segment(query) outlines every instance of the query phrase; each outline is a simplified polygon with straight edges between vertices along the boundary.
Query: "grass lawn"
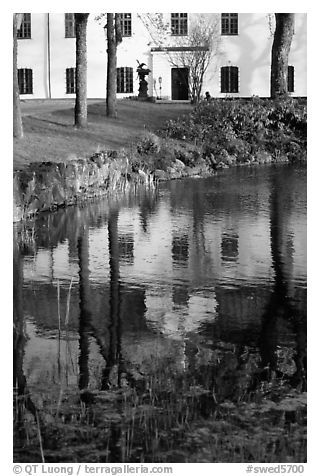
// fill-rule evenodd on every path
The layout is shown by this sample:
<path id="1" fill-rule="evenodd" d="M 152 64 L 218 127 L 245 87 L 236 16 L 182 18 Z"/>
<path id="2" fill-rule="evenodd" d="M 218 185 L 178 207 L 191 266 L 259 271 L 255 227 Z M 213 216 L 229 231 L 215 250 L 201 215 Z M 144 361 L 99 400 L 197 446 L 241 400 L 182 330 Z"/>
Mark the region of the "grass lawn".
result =
<path id="1" fill-rule="evenodd" d="M 107 118 L 105 114 L 105 100 L 88 100 L 88 128 L 84 130 L 78 130 L 74 128 L 74 100 L 31 100 L 21 102 L 23 120 L 24 138 L 18 141 L 14 138 L 13 151 L 13 163 L 14 169 L 20 169 L 35 161 L 61 161 L 68 160 L 78 157 L 85 157 L 101 150 L 129 147 L 144 130 L 154 131 L 162 127 L 167 120 L 176 118 L 190 111 L 192 106 L 188 104 L 164 104 L 123 100 L 118 100 L 118 119 Z"/>

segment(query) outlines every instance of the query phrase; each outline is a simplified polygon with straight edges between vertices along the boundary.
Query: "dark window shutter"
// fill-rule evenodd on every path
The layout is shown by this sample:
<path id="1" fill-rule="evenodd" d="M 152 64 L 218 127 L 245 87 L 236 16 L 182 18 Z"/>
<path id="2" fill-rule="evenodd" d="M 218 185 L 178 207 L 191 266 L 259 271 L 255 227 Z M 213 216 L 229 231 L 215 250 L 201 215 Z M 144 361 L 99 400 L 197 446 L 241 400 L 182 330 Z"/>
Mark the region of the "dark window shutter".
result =
<path id="1" fill-rule="evenodd" d="M 239 89 L 238 80 L 238 67 L 232 67 L 234 66 L 230 67 L 230 92 L 233 93 L 238 93 Z"/>
<path id="2" fill-rule="evenodd" d="M 75 24 L 74 13 L 65 13 L 65 37 L 68 38 L 75 38 Z"/>
<path id="3" fill-rule="evenodd" d="M 33 94 L 33 74 L 32 69 L 23 68 L 18 70 L 18 75 L 19 93 L 22 94 Z"/>
<path id="4" fill-rule="evenodd" d="M 66 71 L 66 93 L 69 94 L 75 94 L 76 90 L 75 86 L 76 82 L 76 69 L 74 68 L 67 68 Z"/>
<path id="5" fill-rule="evenodd" d="M 31 37 L 31 14 L 29 13 L 24 13 L 23 16 L 22 22 L 20 27 L 17 31 L 17 38 L 26 38 L 30 39 Z"/>
<path id="6" fill-rule="evenodd" d="M 133 91 L 133 68 L 129 67 L 120 67 L 118 68 L 117 69 L 117 93 L 132 93 Z"/>
<path id="7" fill-rule="evenodd" d="M 221 16 L 221 34 L 224 35 L 238 35 L 238 14 L 236 13 L 222 13 Z"/>
<path id="8" fill-rule="evenodd" d="M 132 36 L 132 20 L 131 13 L 120 13 L 120 18 L 121 32 L 123 37 L 128 37 Z"/>
<path id="9" fill-rule="evenodd" d="M 292 66 L 288 66 L 287 86 L 287 88 L 288 92 L 294 92 L 294 67 Z"/>
<path id="10" fill-rule="evenodd" d="M 229 92 L 228 89 L 228 67 L 221 67 L 221 93 L 225 93 Z"/>

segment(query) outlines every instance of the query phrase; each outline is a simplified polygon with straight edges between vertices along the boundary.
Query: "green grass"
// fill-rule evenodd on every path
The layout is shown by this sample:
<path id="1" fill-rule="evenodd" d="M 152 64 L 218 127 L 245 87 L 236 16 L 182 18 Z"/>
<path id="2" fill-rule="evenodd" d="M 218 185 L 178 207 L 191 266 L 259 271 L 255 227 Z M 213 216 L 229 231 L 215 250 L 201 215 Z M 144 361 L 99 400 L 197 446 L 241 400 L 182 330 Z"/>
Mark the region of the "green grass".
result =
<path id="1" fill-rule="evenodd" d="M 13 165 L 15 170 L 27 166 L 30 162 L 49 161 L 59 162 L 79 157 L 87 157 L 102 150 L 130 147 L 145 130 L 156 130 L 162 127 L 167 120 L 174 119 L 190 111 L 192 106 L 188 104 L 159 104 L 126 100 L 118 100 L 118 117 L 114 119 L 105 117 L 105 102 L 101 100 L 88 100 L 88 128 L 84 130 L 77 130 L 74 126 L 74 100 L 33 100 L 22 102 L 22 108 L 24 135 L 22 140 L 14 140 L 13 151 Z"/>

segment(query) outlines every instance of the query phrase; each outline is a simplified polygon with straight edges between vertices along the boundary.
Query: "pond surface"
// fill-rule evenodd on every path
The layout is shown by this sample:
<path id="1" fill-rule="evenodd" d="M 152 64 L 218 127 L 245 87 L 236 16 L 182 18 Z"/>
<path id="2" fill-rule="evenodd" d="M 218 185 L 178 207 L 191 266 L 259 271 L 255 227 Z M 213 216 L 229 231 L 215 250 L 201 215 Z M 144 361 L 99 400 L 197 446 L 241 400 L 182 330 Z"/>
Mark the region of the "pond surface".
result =
<path id="1" fill-rule="evenodd" d="M 144 192 L 112 202 L 105 200 L 82 207 L 73 207 L 40 217 L 27 229 L 15 228 L 16 243 L 14 257 L 14 311 L 15 461 L 141 462 L 146 461 L 176 462 L 305 461 L 304 399 L 306 387 L 306 191 L 306 168 L 287 166 L 228 169 L 209 179 L 189 179 L 162 184 L 156 192 Z M 261 404 L 265 418 L 261 427 Z"/>

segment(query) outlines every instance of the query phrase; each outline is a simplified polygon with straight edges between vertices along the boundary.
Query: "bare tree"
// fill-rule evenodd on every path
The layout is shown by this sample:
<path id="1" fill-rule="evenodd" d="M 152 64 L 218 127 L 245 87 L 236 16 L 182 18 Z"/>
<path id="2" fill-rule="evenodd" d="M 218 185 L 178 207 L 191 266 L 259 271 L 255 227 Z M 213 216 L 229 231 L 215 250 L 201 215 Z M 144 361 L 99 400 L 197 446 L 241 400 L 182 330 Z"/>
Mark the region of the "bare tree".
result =
<path id="1" fill-rule="evenodd" d="M 23 129 L 21 112 L 20 99 L 18 79 L 18 75 L 17 60 L 18 50 L 17 31 L 20 27 L 23 19 L 23 14 L 19 13 L 14 13 L 13 16 L 13 136 L 19 139 L 23 137 Z"/>
<path id="2" fill-rule="evenodd" d="M 76 33 L 76 96 L 74 117 L 75 119 L 75 126 L 79 128 L 87 128 L 87 43 L 86 39 L 87 33 L 87 25 L 89 13 L 74 13 Z"/>
<path id="3" fill-rule="evenodd" d="M 271 90 L 270 94 L 272 98 L 274 98 L 288 94 L 288 84 L 287 80 L 288 72 L 288 58 L 291 46 L 294 29 L 294 13 L 275 13 L 276 28 L 275 29 L 272 48 L 271 69 Z"/>
<path id="4" fill-rule="evenodd" d="M 146 27 L 155 46 L 162 50 L 167 56 L 169 63 L 176 68 L 187 68 L 189 72 L 188 81 L 189 96 L 192 102 L 197 103 L 201 96 L 204 78 L 212 58 L 220 54 L 220 30 L 219 17 L 215 15 L 198 14 L 191 18 L 188 31 L 188 35 L 180 37 L 172 37 L 170 24 L 164 20 L 163 14 L 157 13 L 153 14 L 142 14 L 138 16 Z"/>

